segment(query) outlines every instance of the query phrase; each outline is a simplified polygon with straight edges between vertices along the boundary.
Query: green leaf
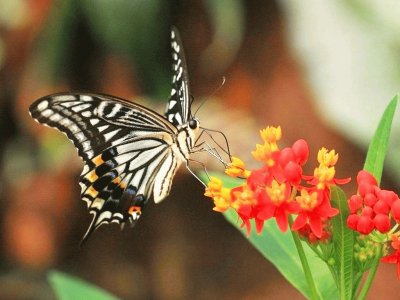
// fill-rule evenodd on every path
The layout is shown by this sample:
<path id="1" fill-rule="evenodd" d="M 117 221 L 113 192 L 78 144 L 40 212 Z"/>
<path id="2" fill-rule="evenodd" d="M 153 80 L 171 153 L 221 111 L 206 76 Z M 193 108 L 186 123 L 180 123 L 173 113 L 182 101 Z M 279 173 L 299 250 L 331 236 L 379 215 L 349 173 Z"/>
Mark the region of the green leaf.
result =
<path id="1" fill-rule="evenodd" d="M 236 212 L 231 209 L 224 213 L 227 220 L 238 229 L 257 250 L 274 265 L 287 280 L 306 297 L 309 297 L 309 289 L 303 271 L 300 259 L 297 252 L 293 239 L 290 232 L 282 233 L 277 226 L 275 220 L 270 220 L 265 223 L 262 233 L 258 234 L 253 230 L 248 238 L 244 229 L 240 228 L 241 222 Z M 325 263 L 318 257 L 307 244 L 303 242 L 302 244 L 304 249 L 317 287 L 317 291 L 321 299 L 338 299 L 338 292 L 329 269 Z M 245 182 L 241 179 L 236 179 L 222 174 L 210 173 L 209 175 L 219 177 L 223 182 L 225 187 L 231 188 L 238 186 Z M 204 172 L 199 175 L 204 181 L 207 181 L 207 177 Z M 252 228 L 255 228 L 253 221 Z"/>
<path id="2" fill-rule="evenodd" d="M 384 112 L 380 121 L 377 129 L 369 146 L 366 160 L 364 165 L 364 169 L 372 173 L 377 180 L 379 185 L 381 178 L 384 161 L 388 145 L 392 122 L 394 114 L 397 105 L 398 99 L 397 94 L 391 101 Z"/>
<path id="3" fill-rule="evenodd" d="M 332 219 L 333 231 L 334 255 L 339 285 L 340 299 L 352 299 L 354 266 L 353 261 L 354 232 L 348 228 L 346 220 L 349 213 L 347 202 L 347 198 L 343 190 L 336 186 L 331 186 L 331 198 L 332 206 L 339 209 L 340 213 Z"/>
<path id="4" fill-rule="evenodd" d="M 100 288 L 93 285 L 82 280 L 58 271 L 50 271 L 48 274 L 48 280 L 53 289 L 57 295 L 57 299 L 64 300 L 74 300 L 79 299 L 92 300 L 115 300 L 120 299 L 105 291 Z"/>
<path id="5" fill-rule="evenodd" d="M 296 249 L 290 232 L 282 233 L 277 226 L 275 220 L 270 220 L 265 223 L 263 231 L 259 235 L 253 230 L 247 240 L 257 249 L 274 265 L 288 281 L 306 297 L 310 297 L 308 287 Z M 328 268 L 324 262 L 319 258 L 315 254 L 305 243 L 302 243 L 316 284 L 318 293 L 321 299 L 338 299 L 338 291 Z M 230 223 L 231 223 L 241 231 L 243 235 L 247 236 L 246 232 L 240 228 L 240 222 L 236 213 L 234 210 L 229 210 L 223 214 Z M 254 222 L 251 227 L 255 228 Z"/>

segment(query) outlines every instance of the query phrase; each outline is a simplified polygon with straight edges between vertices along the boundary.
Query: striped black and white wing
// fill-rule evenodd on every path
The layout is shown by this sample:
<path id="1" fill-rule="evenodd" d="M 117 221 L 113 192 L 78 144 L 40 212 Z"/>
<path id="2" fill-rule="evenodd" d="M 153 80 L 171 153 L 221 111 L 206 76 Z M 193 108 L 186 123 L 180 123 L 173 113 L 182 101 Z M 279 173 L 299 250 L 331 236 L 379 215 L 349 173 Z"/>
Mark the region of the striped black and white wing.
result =
<path id="1" fill-rule="evenodd" d="M 171 147 L 175 142 L 177 129 L 163 117 L 155 112 L 136 104 L 115 97 L 96 94 L 54 94 L 42 98 L 34 102 L 29 109 L 32 116 L 38 122 L 57 129 L 66 134 L 74 144 L 84 162 L 84 168 L 80 177 L 81 197 L 87 203 L 89 211 L 94 215 L 93 220 L 84 238 L 85 239 L 102 224 L 113 222 L 122 224 L 129 220 L 134 225 L 140 216 L 142 208 L 151 196 L 158 202 L 168 195 L 172 179 L 181 162 L 175 155 Z"/>
<path id="2" fill-rule="evenodd" d="M 173 74 L 171 95 L 167 105 L 165 114 L 167 119 L 176 126 L 182 125 L 188 122 L 191 117 L 190 113 L 190 93 L 189 84 L 186 61 L 182 44 L 179 34 L 176 28 L 173 27 L 171 31 L 172 64 L 172 70 Z"/>

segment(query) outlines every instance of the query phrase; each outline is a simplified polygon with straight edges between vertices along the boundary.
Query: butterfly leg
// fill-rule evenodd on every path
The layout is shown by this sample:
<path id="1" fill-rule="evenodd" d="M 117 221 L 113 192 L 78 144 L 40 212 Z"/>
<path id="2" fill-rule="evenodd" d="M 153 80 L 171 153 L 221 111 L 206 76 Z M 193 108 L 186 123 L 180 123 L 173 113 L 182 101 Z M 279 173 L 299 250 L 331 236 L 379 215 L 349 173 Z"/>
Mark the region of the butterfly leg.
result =
<path id="1" fill-rule="evenodd" d="M 190 153 L 199 153 L 206 152 L 213 156 L 215 158 L 224 165 L 225 169 L 227 167 L 227 163 L 225 162 L 220 154 L 217 149 L 218 148 L 212 147 L 205 141 L 204 141 L 194 146 L 195 150 L 194 150 Z"/>
<path id="2" fill-rule="evenodd" d="M 196 160 L 191 159 L 190 158 L 186 164 L 186 167 L 189 171 L 203 186 L 207 187 L 207 184 L 206 184 L 202 181 L 198 175 L 196 175 L 194 171 L 192 171 L 189 165 L 190 162 L 196 163 L 200 165 L 205 173 L 208 179 L 209 180 L 210 180 L 210 176 L 205 165 L 201 162 Z"/>
<path id="3" fill-rule="evenodd" d="M 218 147 L 220 149 L 226 154 L 227 154 L 230 160 L 231 160 L 231 155 L 228 141 L 226 136 L 222 131 L 200 127 L 202 130 L 195 142 L 195 146 L 198 141 L 199 141 L 203 134 L 207 135 Z M 225 145 L 226 148 L 225 148 L 217 142 L 213 136 L 210 132 L 214 132 L 218 134 L 223 138 Z"/>

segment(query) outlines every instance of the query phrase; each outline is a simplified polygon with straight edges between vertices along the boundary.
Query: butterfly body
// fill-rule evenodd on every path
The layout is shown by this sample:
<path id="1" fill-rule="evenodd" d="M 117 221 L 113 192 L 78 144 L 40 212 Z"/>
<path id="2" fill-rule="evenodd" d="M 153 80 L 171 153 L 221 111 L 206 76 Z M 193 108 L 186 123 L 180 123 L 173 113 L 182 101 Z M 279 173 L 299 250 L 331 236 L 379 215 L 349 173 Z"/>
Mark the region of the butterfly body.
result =
<path id="1" fill-rule="evenodd" d="M 199 130 L 199 121 L 190 115 L 189 87 L 185 60 L 180 40 L 175 28 L 171 35 L 171 43 L 173 62 L 173 75 L 171 96 L 168 102 L 165 117 L 141 105 L 112 96 L 89 93 L 64 93 L 49 95 L 36 100 L 29 109 L 32 117 L 38 122 L 63 132 L 74 144 L 84 163 L 84 167 L 80 177 L 81 197 L 87 204 L 89 212 L 94 215 L 92 222 L 83 239 L 85 239 L 103 223 L 135 224 L 139 218 L 146 203 L 151 197 L 157 203 L 163 200 L 169 193 L 174 175 L 181 164 L 187 164 L 194 147 Z"/>

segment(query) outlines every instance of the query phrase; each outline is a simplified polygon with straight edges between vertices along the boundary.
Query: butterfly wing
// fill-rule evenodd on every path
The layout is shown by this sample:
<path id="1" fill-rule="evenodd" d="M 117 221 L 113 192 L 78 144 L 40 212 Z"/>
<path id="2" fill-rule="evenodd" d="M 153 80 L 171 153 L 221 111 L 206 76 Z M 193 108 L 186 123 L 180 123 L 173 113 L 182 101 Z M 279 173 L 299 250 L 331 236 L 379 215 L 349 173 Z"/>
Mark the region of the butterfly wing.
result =
<path id="1" fill-rule="evenodd" d="M 129 220 L 133 225 L 140 216 L 141 210 L 152 195 L 157 203 L 168 195 L 173 176 L 181 162 L 175 155 L 171 146 L 177 133 L 177 129 L 162 116 L 141 106 L 116 97 L 96 94 L 54 94 L 42 98 L 34 102 L 29 109 L 32 117 L 40 123 L 57 129 L 66 134 L 74 144 L 84 162 L 84 167 L 80 178 L 81 194 L 83 200 L 87 203 L 89 211 L 94 215 L 92 222 L 84 238 L 104 223 L 123 223 Z"/>
<path id="2" fill-rule="evenodd" d="M 179 34 L 176 28 L 174 26 L 171 31 L 172 64 L 172 68 L 173 74 L 171 95 L 167 104 L 165 115 L 168 120 L 169 121 L 176 126 L 182 125 L 188 122 L 190 118 L 190 95 L 189 84 L 186 61 L 182 44 Z"/>

